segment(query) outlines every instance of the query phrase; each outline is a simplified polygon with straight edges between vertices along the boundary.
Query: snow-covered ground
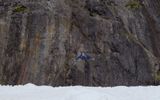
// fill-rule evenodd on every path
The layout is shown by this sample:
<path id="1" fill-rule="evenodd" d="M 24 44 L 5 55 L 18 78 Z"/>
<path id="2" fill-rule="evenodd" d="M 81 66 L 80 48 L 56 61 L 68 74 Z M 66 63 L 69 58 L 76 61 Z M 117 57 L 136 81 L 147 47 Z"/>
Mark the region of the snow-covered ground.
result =
<path id="1" fill-rule="evenodd" d="M 68 87 L 58 87 L 42 86 L 36 86 L 32 84 L 28 84 L 24 86 L 13 86 L 15 87 L 9 86 L 0 86 L 0 100 L 160 100 L 160 86 L 156 86 L 140 87 L 123 87 L 125 86 L 113 87 L 114 88 L 108 87 L 104 88 L 98 87 L 84 87 L 80 86 Z"/>

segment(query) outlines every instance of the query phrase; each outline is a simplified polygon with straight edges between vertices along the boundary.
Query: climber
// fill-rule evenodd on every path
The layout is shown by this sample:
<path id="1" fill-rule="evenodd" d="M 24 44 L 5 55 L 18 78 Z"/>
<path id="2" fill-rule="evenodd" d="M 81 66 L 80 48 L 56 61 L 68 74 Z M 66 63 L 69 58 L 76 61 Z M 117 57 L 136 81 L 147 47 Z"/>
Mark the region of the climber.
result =
<path id="1" fill-rule="evenodd" d="M 81 52 L 77 55 L 76 60 L 82 60 L 86 61 L 91 59 L 91 57 L 84 52 Z"/>

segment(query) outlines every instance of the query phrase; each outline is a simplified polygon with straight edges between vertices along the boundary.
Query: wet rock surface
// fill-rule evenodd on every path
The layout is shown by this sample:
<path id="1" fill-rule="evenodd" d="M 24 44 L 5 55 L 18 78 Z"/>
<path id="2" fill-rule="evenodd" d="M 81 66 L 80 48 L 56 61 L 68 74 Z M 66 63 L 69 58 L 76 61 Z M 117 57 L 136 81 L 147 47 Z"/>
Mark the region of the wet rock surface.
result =
<path id="1" fill-rule="evenodd" d="M 0 84 L 24 84 L 30 82 L 41 86 L 42 84 L 55 86 L 64 85 L 78 85 L 101 86 L 132 85 L 157 85 L 160 81 L 160 68 L 159 63 L 160 59 L 160 12 L 159 14 L 160 6 L 160 0 L 0 0 Z M 83 54 L 80 57 L 79 54 Z"/>

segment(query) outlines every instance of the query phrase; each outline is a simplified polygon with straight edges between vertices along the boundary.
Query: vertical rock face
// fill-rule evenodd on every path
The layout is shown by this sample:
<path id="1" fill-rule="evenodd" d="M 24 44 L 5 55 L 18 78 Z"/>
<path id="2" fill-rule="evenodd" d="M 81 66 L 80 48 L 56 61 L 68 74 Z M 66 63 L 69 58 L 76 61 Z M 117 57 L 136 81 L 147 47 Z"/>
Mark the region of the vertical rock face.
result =
<path id="1" fill-rule="evenodd" d="M 160 83 L 160 68 L 159 64 L 160 58 L 160 11 L 160 0 L 0 0 L 0 75 L 0 84 L 24 84 L 30 82 L 40 85 L 43 84 L 56 86 L 61 85 L 79 85 L 102 86 L 129 85 L 155 85 Z"/>

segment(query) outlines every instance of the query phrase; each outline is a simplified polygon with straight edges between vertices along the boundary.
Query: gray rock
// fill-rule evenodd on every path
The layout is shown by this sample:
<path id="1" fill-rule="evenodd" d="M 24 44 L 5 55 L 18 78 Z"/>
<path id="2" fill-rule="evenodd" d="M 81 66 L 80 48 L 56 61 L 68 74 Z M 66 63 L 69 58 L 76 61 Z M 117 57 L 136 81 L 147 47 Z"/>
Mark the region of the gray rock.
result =
<path id="1" fill-rule="evenodd" d="M 159 14 L 160 4 L 159 0 L 145 0 L 141 1 L 137 0 L 0 0 L 0 75 L 0 84 L 9 84 L 13 85 L 18 84 L 25 84 L 31 82 L 38 85 L 42 85 L 42 84 L 55 86 L 74 85 L 105 86 L 128 85 L 156 85 L 160 83 L 160 28 L 160 12 Z M 77 54 L 80 52 L 84 52 L 93 59 L 80 60 L 76 60 Z"/>

